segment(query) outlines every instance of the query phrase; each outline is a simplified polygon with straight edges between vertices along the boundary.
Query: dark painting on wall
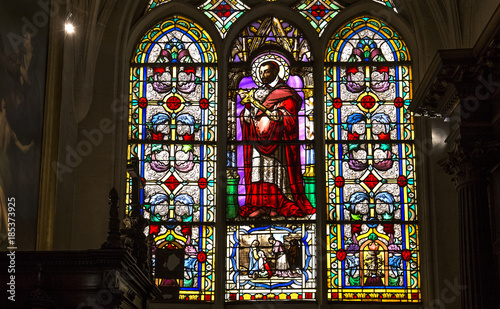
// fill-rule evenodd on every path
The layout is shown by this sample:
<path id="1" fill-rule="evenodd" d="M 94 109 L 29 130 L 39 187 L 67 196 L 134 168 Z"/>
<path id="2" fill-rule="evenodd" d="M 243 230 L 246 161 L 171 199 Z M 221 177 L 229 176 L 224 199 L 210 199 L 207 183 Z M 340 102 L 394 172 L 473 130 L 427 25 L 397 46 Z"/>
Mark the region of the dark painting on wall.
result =
<path id="1" fill-rule="evenodd" d="M 2 25 L 0 29 L 0 193 L 0 251 L 14 246 L 17 250 L 35 250 L 36 236 L 42 136 L 44 100 L 50 11 L 47 6 L 48 1 L 19 0 L 0 4 L 0 18 Z"/>

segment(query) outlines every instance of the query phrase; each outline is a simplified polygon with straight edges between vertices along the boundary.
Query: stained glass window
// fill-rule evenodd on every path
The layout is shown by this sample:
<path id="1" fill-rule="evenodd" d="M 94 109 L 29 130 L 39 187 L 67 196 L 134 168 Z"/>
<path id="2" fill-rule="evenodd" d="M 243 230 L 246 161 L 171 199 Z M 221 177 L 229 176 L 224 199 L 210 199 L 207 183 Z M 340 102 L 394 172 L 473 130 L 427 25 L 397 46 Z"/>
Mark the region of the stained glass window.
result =
<path id="1" fill-rule="evenodd" d="M 138 165 L 141 213 L 148 222 L 145 234 L 153 238 L 154 277 L 166 300 L 180 301 L 215 302 L 216 155 L 226 158 L 224 184 L 218 188 L 225 191 L 225 204 L 217 210 L 224 212 L 226 220 L 217 222 L 219 237 L 218 254 L 224 256 L 225 265 L 218 265 L 217 278 L 224 278 L 224 289 L 216 292 L 228 303 L 244 301 L 313 301 L 326 292 L 328 301 L 389 302 L 421 302 L 419 248 L 416 197 L 413 115 L 408 109 L 412 98 L 412 75 L 410 54 L 400 35 L 389 26 L 374 18 L 361 16 L 344 25 L 331 37 L 325 52 L 323 90 L 315 93 L 313 68 L 321 69 L 322 64 L 314 61 L 310 42 L 296 25 L 312 26 L 320 37 L 332 19 L 341 14 L 346 2 L 330 0 L 294 0 L 287 9 L 301 18 L 292 22 L 268 15 L 243 26 L 234 40 L 226 42 L 229 52 L 228 65 L 221 74 L 228 77 L 227 88 L 218 88 L 217 52 L 211 38 L 195 21 L 177 15 L 156 24 L 141 37 L 132 60 L 130 71 L 129 162 Z M 226 38 L 234 23 L 251 8 L 239 0 L 193 1 L 218 30 L 222 38 Z M 314 110 L 325 115 L 325 139 L 315 140 Z M 220 118 L 227 123 L 227 137 L 217 140 L 217 111 L 221 108 L 228 113 Z M 325 150 L 326 173 L 316 174 L 316 149 Z M 132 193 L 136 188 L 133 175 L 128 175 L 128 212 L 132 209 Z M 326 290 L 317 284 L 318 271 L 327 274 Z M 227 107 L 218 102 L 218 89 L 228 93 Z M 326 252 L 326 269 L 319 263 L 316 252 Z M 150 0 L 149 10 L 171 0 Z M 326 225 L 317 226 L 317 214 L 326 215 Z M 396 10 L 394 1 L 373 0 Z M 326 229 L 326 250 L 318 243 Z M 326 189 L 326 200 L 317 196 L 320 187 Z M 324 103 L 315 106 L 314 100 L 324 96 Z"/>
<path id="2" fill-rule="evenodd" d="M 408 108 L 412 98 L 412 87 L 410 55 L 402 38 L 388 25 L 369 17 L 362 17 L 354 20 L 343 26 L 332 38 L 328 45 L 325 61 L 326 145 L 328 232 L 328 298 L 332 301 L 355 301 L 420 302 L 419 248 L 416 198 L 413 116 Z"/>
<path id="3" fill-rule="evenodd" d="M 313 83 L 312 60 L 308 42 L 296 27 L 281 19 L 269 17 L 249 24 L 233 43 L 229 72 L 228 126 L 226 208 L 227 227 L 226 278 L 226 301 L 251 300 L 313 300 L 316 296 L 316 262 L 315 253 L 316 231 L 315 226 L 316 210 L 315 191 L 313 111 Z"/>
<path id="4" fill-rule="evenodd" d="M 155 8 L 159 6 L 160 5 L 170 2 L 172 0 L 150 0 L 149 7 L 148 5 L 148 10 L 154 9 Z"/>
<path id="5" fill-rule="evenodd" d="M 378 3 L 384 4 L 385 5 L 390 8 L 391 8 L 396 12 L 398 12 L 395 4 L 393 0 L 372 0 Z"/>
<path id="6" fill-rule="evenodd" d="M 331 0 L 303 0 L 294 8 L 301 13 L 310 23 L 319 34 L 321 34 L 330 21 L 340 12 L 343 7 L 335 1 Z"/>
<path id="7" fill-rule="evenodd" d="M 199 7 L 211 20 L 216 27 L 223 38 L 224 38 L 228 30 L 233 24 L 245 11 L 249 10 L 249 7 L 244 4 L 238 0 L 208 0 Z"/>
<path id="8" fill-rule="evenodd" d="M 144 34 L 137 45 L 130 69 L 130 90 L 129 143 L 128 158 L 130 162 L 137 161 L 142 184 L 140 191 L 140 200 L 143 216 L 149 223 L 145 233 L 153 238 L 153 265 L 156 284 L 175 299 L 213 301 L 214 289 L 214 271 L 215 196 L 216 192 L 215 179 L 217 92 L 217 55 L 211 38 L 199 25 L 186 18 L 175 16 L 157 24 Z M 128 194 L 133 191 L 132 180 L 129 176 Z"/>

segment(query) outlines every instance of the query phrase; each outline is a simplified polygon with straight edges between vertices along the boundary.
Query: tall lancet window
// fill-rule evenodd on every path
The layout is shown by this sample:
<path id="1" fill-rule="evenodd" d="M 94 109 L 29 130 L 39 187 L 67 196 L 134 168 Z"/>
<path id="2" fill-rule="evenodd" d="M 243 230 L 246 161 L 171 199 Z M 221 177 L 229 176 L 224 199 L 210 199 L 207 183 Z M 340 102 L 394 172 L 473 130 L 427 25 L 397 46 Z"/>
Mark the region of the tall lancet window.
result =
<path id="1" fill-rule="evenodd" d="M 137 45 L 130 69 L 130 89 L 129 144 L 128 157 L 130 161 L 138 161 L 139 175 L 142 183 L 139 196 L 143 217 L 149 222 L 145 231 L 153 240 L 153 267 L 156 284 L 174 299 L 212 302 L 214 298 L 215 210 L 216 192 L 215 179 L 217 95 L 217 55 L 211 38 L 199 25 L 189 19 L 179 16 L 174 16 L 157 24 L 144 34 Z M 133 180 L 129 178 L 128 194 L 131 194 Z"/>
<path id="2" fill-rule="evenodd" d="M 403 40 L 392 28 L 380 21 L 370 17 L 359 17 L 344 25 L 331 39 L 327 48 L 325 60 L 325 73 L 326 145 L 328 232 L 328 298 L 333 301 L 352 301 L 417 302 L 421 301 L 420 290 L 418 224 L 416 200 L 413 117 L 408 108 L 412 98 L 412 87 L 410 55 Z"/>
<path id="3" fill-rule="evenodd" d="M 247 25 L 232 44 L 229 73 L 228 129 L 227 166 L 228 185 L 226 191 L 227 247 L 226 301 L 253 300 L 313 300 L 316 296 L 316 217 L 313 115 L 313 76 L 311 55 L 308 42 L 299 29 L 283 19 L 267 17 Z"/>

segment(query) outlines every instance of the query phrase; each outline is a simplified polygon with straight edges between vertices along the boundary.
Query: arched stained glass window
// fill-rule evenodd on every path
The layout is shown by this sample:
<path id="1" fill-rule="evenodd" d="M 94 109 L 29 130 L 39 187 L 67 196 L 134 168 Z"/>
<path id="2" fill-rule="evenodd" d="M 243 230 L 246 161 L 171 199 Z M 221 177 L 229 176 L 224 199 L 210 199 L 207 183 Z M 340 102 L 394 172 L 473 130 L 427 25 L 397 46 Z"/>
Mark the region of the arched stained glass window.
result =
<path id="1" fill-rule="evenodd" d="M 408 108 L 412 98 L 412 87 L 410 55 L 403 40 L 392 28 L 380 21 L 369 17 L 362 17 L 353 20 L 344 26 L 333 36 L 328 45 L 325 61 L 326 146 L 328 231 L 328 298 L 333 301 L 375 301 L 420 302 L 419 248 L 416 200 L 413 117 Z"/>
<path id="2" fill-rule="evenodd" d="M 138 161 L 138 170 L 142 183 L 139 200 L 144 218 L 148 220 L 148 226 L 144 232 L 153 238 L 153 265 L 156 284 L 174 299 L 213 301 L 214 289 L 214 277 L 215 189 L 216 124 L 217 108 L 217 55 L 211 38 L 199 25 L 184 17 L 174 16 L 157 24 L 141 37 L 132 60 L 130 72 L 129 161 Z M 128 205 L 132 204 L 133 181 L 129 176 Z"/>
<path id="3" fill-rule="evenodd" d="M 313 82 L 312 61 L 308 42 L 295 26 L 281 19 L 268 17 L 249 24 L 233 43 L 230 61 L 229 78 L 227 172 L 228 177 L 226 215 L 227 220 L 226 301 L 247 300 L 313 300 L 316 296 L 316 233 L 315 222 L 316 214 L 314 160 L 313 101 Z"/>
<path id="4" fill-rule="evenodd" d="M 222 65 L 210 36 L 194 20 L 175 15 L 157 24 L 141 37 L 132 60 L 130 74 L 129 161 L 138 165 L 140 192 L 137 203 L 148 223 L 145 234 L 153 238 L 154 276 L 165 300 L 237 303 L 241 301 L 299 301 L 314 306 L 313 301 L 411 302 L 421 302 L 419 263 L 420 255 L 416 198 L 413 116 L 408 109 L 412 98 L 411 55 L 399 34 L 380 20 L 366 16 L 353 19 L 328 38 L 323 35 L 332 19 L 344 13 L 345 1 L 323 0 L 288 1 L 288 6 L 271 1 L 207 0 L 184 3 L 203 12 L 199 17 L 212 22 L 223 39 L 232 31 L 231 41 L 221 40 L 217 50 L 229 50 L 227 64 Z M 267 13 L 248 24 L 231 27 L 254 6 L 280 9 L 280 16 L 294 15 L 293 22 Z M 216 217 L 216 155 L 223 156 L 224 167 L 219 165 L 218 193 L 225 202 L 217 207 L 218 218 L 226 218 L 217 222 L 218 244 L 215 243 Z M 325 116 L 325 139 L 315 137 L 315 114 Z M 134 174 L 128 177 L 128 212 L 133 211 Z M 313 50 L 322 46 L 321 40 L 328 41 L 324 59 L 313 59 Z M 217 119 L 227 124 L 227 136 L 216 138 Z M 326 173 L 318 171 L 315 158 L 326 156 Z M 218 102 L 218 90 L 228 94 L 226 102 Z M 227 87 L 218 84 L 218 73 L 227 78 Z M 149 9 L 171 1 L 152 0 Z M 307 39 L 301 30 L 307 28 L 313 37 Z M 393 8 L 394 2 L 373 0 Z M 217 115 L 217 110 L 227 110 L 227 115 Z"/>

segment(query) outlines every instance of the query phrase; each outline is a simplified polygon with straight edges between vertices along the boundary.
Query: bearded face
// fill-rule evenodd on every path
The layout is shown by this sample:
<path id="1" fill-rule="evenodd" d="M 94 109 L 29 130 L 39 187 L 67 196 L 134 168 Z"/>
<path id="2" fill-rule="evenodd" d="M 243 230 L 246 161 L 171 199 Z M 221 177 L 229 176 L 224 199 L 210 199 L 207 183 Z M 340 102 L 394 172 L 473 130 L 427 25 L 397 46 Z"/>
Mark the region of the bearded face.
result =
<path id="1" fill-rule="evenodd" d="M 264 64 L 260 67 L 259 72 L 262 83 L 267 84 L 269 84 L 273 82 L 276 78 L 278 74 L 278 69 L 276 66 L 271 63 L 267 63 L 265 64 Z"/>

